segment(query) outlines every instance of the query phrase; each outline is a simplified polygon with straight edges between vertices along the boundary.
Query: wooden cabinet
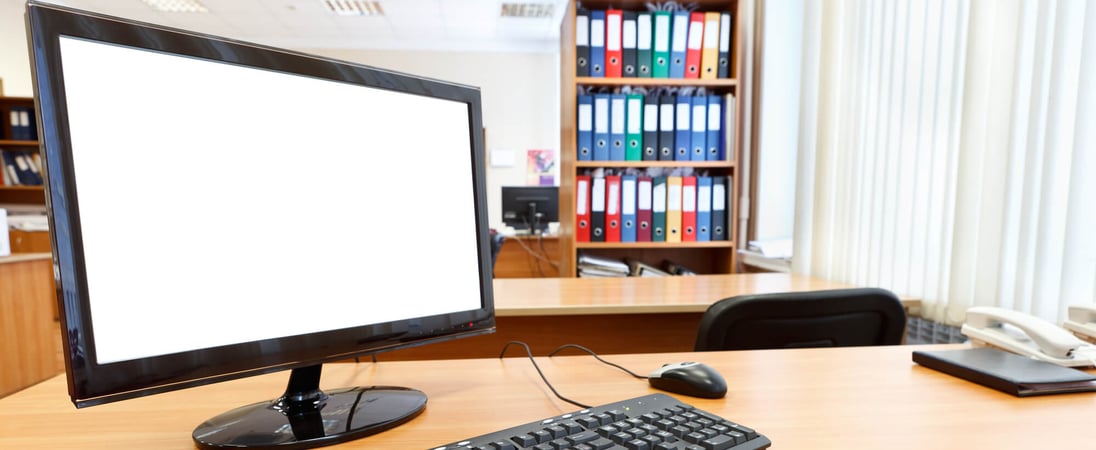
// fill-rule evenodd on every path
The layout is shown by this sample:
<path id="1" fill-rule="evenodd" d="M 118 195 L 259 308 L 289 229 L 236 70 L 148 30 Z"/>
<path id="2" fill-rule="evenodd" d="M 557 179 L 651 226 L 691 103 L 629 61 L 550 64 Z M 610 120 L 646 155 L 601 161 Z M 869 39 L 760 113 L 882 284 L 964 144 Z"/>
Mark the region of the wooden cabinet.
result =
<path id="1" fill-rule="evenodd" d="M 729 12 L 733 23 L 730 50 L 730 67 L 728 78 L 707 79 L 622 77 L 618 78 L 581 77 L 576 75 L 576 3 L 571 3 L 561 26 L 561 170 L 560 197 L 561 239 L 561 276 L 577 277 L 577 259 L 582 254 L 618 259 L 631 258 L 659 267 L 664 261 L 672 261 L 701 274 L 731 273 L 735 271 L 736 244 L 738 216 L 736 201 L 740 181 L 739 164 L 743 152 L 741 134 L 745 109 L 741 100 L 745 90 L 740 83 L 739 72 L 744 65 L 741 32 L 744 21 L 749 19 L 740 13 L 738 0 L 702 0 L 695 3 L 695 12 Z M 618 171 L 657 168 L 667 171 L 690 168 L 698 173 L 705 172 L 710 176 L 728 177 L 731 182 L 727 187 L 726 226 L 727 240 L 695 242 L 579 242 L 576 238 L 576 177 L 600 168 Z M 624 86 L 642 87 L 648 90 L 662 87 L 681 88 L 703 88 L 707 94 L 723 95 L 732 94 L 736 100 L 725 104 L 724 111 L 734 116 L 723 127 L 726 141 L 723 147 L 723 158 L 712 161 L 630 161 L 580 160 L 577 148 L 578 93 L 583 90 L 615 91 Z M 647 10 L 647 3 L 642 1 L 614 1 L 588 0 L 581 3 L 582 8 L 587 11 L 614 9 L 639 12 Z"/>
<path id="2" fill-rule="evenodd" d="M 25 97 L 0 97 L 0 150 L 14 154 L 22 154 L 28 156 L 37 155 L 39 142 L 35 140 L 24 139 L 16 133 L 14 128 L 18 127 L 18 123 L 13 123 L 12 116 L 13 111 L 18 115 L 21 110 L 33 111 L 34 106 L 34 99 Z M 10 182 L 0 183 L 0 204 L 30 204 L 45 205 L 44 190 L 41 185 L 19 185 Z M 7 181 L 11 175 L 4 171 L 2 179 Z M 37 130 L 33 133 L 37 136 Z M 4 164 L 0 164 L 1 169 Z"/>

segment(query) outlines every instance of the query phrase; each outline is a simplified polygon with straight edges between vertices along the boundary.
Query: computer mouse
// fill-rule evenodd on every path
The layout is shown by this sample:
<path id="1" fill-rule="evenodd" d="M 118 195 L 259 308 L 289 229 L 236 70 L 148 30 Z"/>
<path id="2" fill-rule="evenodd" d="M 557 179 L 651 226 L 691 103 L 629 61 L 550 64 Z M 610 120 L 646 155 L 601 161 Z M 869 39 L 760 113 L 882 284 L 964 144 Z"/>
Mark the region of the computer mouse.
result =
<path id="1" fill-rule="evenodd" d="M 674 393 L 703 398 L 721 398 L 725 396 L 727 389 L 726 381 L 719 373 L 709 366 L 699 362 L 681 362 L 679 363 L 667 364 L 651 373 L 648 378 L 649 383 L 652 387 Z"/>

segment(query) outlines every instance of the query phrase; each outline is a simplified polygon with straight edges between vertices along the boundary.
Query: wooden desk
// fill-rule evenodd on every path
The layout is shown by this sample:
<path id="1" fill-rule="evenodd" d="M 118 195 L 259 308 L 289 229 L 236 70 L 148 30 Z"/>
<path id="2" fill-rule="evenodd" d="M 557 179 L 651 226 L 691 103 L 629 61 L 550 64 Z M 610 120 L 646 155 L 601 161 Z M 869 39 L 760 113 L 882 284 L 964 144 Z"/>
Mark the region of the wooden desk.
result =
<path id="1" fill-rule="evenodd" d="M 605 354 L 660 352 L 685 352 L 693 349 L 700 318 L 709 305 L 721 299 L 744 294 L 801 291 L 846 288 L 850 285 L 799 275 L 779 273 L 755 273 L 751 274 L 706 275 L 688 277 L 636 278 L 575 278 L 495 279 L 494 286 L 497 320 L 497 333 L 440 344 L 396 351 L 378 357 L 402 360 L 497 356 L 506 342 L 516 340 L 527 342 L 536 354 L 544 355 L 561 345 L 570 343 L 583 345 Z M 914 299 L 902 299 L 907 308 L 919 306 L 920 302 Z"/>
<path id="2" fill-rule="evenodd" d="M 57 305 L 53 288 L 53 274 L 51 256 L 47 252 L 0 257 L 0 397 L 56 375 L 63 367 L 58 364 L 59 336 L 56 324 Z"/>
<path id="3" fill-rule="evenodd" d="M 512 236 L 505 239 L 495 262 L 494 273 L 495 278 L 527 278 L 560 277 L 559 266 L 561 256 L 558 236 L 537 237 L 533 236 Z"/>
<path id="4" fill-rule="evenodd" d="M 1087 431 L 1096 407 L 1096 393 L 1018 398 L 912 364 L 910 351 L 921 348 L 958 348 L 962 345 L 936 345 L 668 354 L 616 355 L 607 359 L 641 373 L 671 361 L 700 360 L 721 371 L 731 388 L 724 399 L 708 400 L 677 396 L 681 400 L 756 429 L 774 442 L 773 449 L 971 449 L 1092 448 L 1092 438 Z M 234 407 L 280 395 L 289 375 L 283 372 L 77 410 L 69 403 L 63 375 L 0 400 L 0 449 L 192 449 L 191 432 L 201 421 Z M 354 385 L 404 385 L 424 390 L 430 398 L 425 412 L 409 423 L 387 432 L 332 448 L 427 449 L 446 443 L 578 409 L 552 396 L 526 358 L 391 362 L 327 365 L 322 384 L 326 388 Z M 602 404 L 655 392 L 645 383 L 585 356 L 537 358 L 545 375 L 563 395 L 588 404 Z"/>

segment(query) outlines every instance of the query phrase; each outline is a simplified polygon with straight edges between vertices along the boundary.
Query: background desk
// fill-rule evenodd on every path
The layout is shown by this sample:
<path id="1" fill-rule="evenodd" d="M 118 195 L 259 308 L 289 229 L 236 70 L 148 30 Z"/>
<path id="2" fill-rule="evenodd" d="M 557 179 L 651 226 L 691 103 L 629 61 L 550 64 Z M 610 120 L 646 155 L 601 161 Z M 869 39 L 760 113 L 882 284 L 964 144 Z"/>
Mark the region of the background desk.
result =
<path id="1" fill-rule="evenodd" d="M 642 373 L 671 361 L 700 360 L 718 369 L 728 381 L 729 391 L 724 399 L 711 400 L 677 397 L 686 402 L 755 428 L 772 439 L 774 449 L 815 450 L 844 449 L 1078 449 L 1094 447 L 1089 429 L 1096 406 L 1096 393 L 1018 398 L 927 369 L 910 362 L 913 349 L 962 347 L 952 346 L 905 346 L 670 354 L 616 355 L 607 359 Z M 57 377 L 0 401 L 0 449 L 193 449 L 190 433 L 199 422 L 231 408 L 281 395 L 289 374 L 283 372 L 77 410 L 69 403 L 64 377 Z M 544 386 L 527 358 L 392 362 L 327 365 L 321 384 L 326 388 L 353 385 L 403 385 L 422 389 L 430 398 L 425 412 L 404 426 L 374 436 L 331 448 L 429 449 L 441 444 L 579 409 L 555 398 Z M 601 404 L 656 392 L 643 382 L 585 356 L 538 358 L 545 375 L 564 396 L 589 404 Z"/>
<path id="2" fill-rule="evenodd" d="M 505 238 L 494 267 L 494 278 L 524 278 L 559 277 L 559 264 L 561 256 L 558 236 L 547 236 L 543 237 L 529 236 L 511 236 Z"/>
<path id="3" fill-rule="evenodd" d="M 516 339 L 528 343 L 536 354 L 543 355 L 563 344 L 581 344 L 601 353 L 683 352 L 693 350 L 700 317 L 712 303 L 725 298 L 745 294 L 846 288 L 850 285 L 799 275 L 779 273 L 756 273 L 679 277 L 639 278 L 574 278 L 494 279 L 497 322 L 497 333 L 383 354 L 378 358 L 407 360 L 497 356 L 506 342 Z M 917 299 L 903 299 L 907 309 L 921 304 Z"/>

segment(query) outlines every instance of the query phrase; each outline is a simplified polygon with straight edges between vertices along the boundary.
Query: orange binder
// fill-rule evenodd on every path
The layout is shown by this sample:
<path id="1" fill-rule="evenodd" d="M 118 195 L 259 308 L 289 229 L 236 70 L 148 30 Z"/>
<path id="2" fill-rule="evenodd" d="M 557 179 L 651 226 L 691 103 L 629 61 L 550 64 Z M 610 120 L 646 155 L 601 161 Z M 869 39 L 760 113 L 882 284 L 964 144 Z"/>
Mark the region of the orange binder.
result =
<path id="1" fill-rule="evenodd" d="M 575 190 L 576 194 L 575 205 L 576 216 L 575 239 L 579 242 L 590 242 L 590 183 L 591 177 L 588 175 L 579 175 L 575 177 Z"/>
<path id="2" fill-rule="evenodd" d="M 701 55 L 701 51 L 704 39 L 704 31 L 705 13 L 701 12 L 692 12 L 690 16 L 687 39 L 685 74 L 685 79 L 697 79 L 700 77 Z"/>
<path id="3" fill-rule="evenodd" d="M 606 196 L 605 215 L 606 231 L 605 242 L 621 242 L 621 175 L 606 175 Z"/>
<path id="4" fill-rule="evenodd" d="M 666 242 L 682 242 L 682 185 L 683 181 L 681 176 L 668 176 L 667 181 L 666 208 Z"/>
<path id="5" fill-rule="evenodd" d="M 606 68 L 605 77 L 610 78 L 619 78 L 623 76 L 622 24 L 623 20 L 623 10 L 609 9 L 606 14 L 605 64 Z"/>
<path id="6" fill-rule="evenodd" d="M 684 242 L 695 242 L 697 235 L 696 229 L 697 221 L 696 213 L 697 211 L 696 205 L 697 191 L 697 180 L 695 176 L 684 176 L 682 180 L 681 219 L 681 240 Z"/>
<path id="7" fill-rule="evenodd" d="M 719 55 L 720 21 L 720 13 L 716 12 L 708 12 L 704 14 L 705 21 L 704 28 L 704 35 L 701 53 L 701 66 L 700 79 L 718 79 Z"/>

